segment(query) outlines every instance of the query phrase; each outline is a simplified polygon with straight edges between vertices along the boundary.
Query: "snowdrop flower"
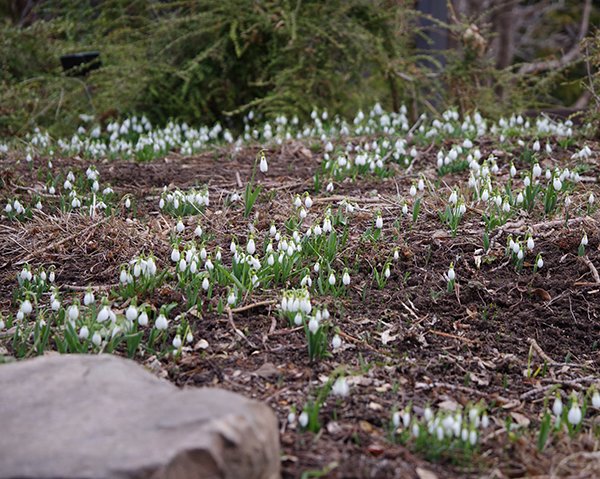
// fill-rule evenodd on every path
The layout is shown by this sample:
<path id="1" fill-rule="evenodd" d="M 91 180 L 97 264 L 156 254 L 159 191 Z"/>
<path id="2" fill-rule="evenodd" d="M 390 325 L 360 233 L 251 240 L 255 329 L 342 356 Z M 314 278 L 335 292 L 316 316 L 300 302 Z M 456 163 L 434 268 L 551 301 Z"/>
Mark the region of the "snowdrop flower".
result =
<path id="1" fill-rule="evenodd" d="M 454 269 L 453 264 L 451 264 L 449 269 L 447 275 L 449 281 L 454 281 L 456 276 L 455 274 L 455 270 Z"/>
<path id="2" fill-rule="evenodd" d="M 383 226 L 383 220 L 381 216 L 381 214 L 378 214 L 376 218 L 375 224 L 376 228 L 381 230 Z"/>
<path id="3" fill-rule="evenodd" d="M 331 272 L 330 277 L 329 275 L 328 281 L 331 286 L 334 286 L 336 282 L 336 278 L 333 272 Z"/>
<path id="4" fill-rule="evenodd" d="M 575 426 L 576 426 L 581 422 L 582 418 L 582 413 L 580 408 L 576 400 L 574 400 L 572 405 L 568 413 L 568 417 L 567 418 L 569 423 Z"/>
<path id="5" fill-rule="evenodd" d="M 533 168 L 533 177 L 536 178 L 541 176 L 542 172 L 540 165 L 537 163 L 536 163 Z"/>
<path id="6" fill-rule="evenodd" d="M 588 200 L 589 205 L 591 206 L 593 205 L 595 201 L 595 197 L 593 193 L 590 193 Z"/>
<path id="7" fill-rule="evenodd" d="M 232 290 L 229 294 L 227 300 L 228 305 L 230 305 L 230 306 L 235 304 L 237 298 L 235 292 Z"/>
<path id="8" fill-rule="evenodd" d="M 556 191 L 560 191 L 562 188 L 562 183 L 559 177 L 554 177 L 553 182 L 553 186 Z"/>
<path id="9" fill-rule="evenodd" d="M 586 233 L 585 232 L 581 240 L 580 244 L 583 246 L 587 246 L 588 244 L 588 238 Z"/>
<path id="10" fill-rule="evenodd" d="M 537 140 L 536 140 L 533 145 L 533 151 L 538 152 L 540 151 L 540 142 Z"/>
<path id="11" fill-rule="evenodd" d="M 510 176 L 513 177 L 516 175 L 517 171 L 514 165 L 514 164 L 511 163 L 510 172 Z"/>
<path id="12" fill-rule="evenodd" d="M 22 302 L 20 307 L 20 311 L 23 315 L 28 316 L 33 311 L 32 303 L 27 299 Z"/>
<path id="13" fill-rule="evenodd" d="M 266 158 L 264 154 L 261 155 L 260 164 L 260 170 L 262 173 L 266 173 L 268 170 L 268 164 Z"/>
<path id="14" fill-rule="evenodd" d="M 475 430 L 471 430 L 469 433 L 469 441 L 472 446 L 474 446 L 477 442 L 477 433 Z"/>
<path id="15" fill-rule="evenodd" d="M 334 188 L 334 186 L 332 182 L 329 182 L 326 187 L 326 191 L 330 193 L 333 192 Z"/>
<path id="16" fill-rule="evenodd" d="M 402 213 L 406 215 L 407 213 L 408 215 L 408 205 L 405 203 L 404 202 L 402 209 Z"/>
<path id="17" fill-rule="evenodd" d="M 179 262 L 179 270 L 180 272 L 184 272 L 185 271 L 187 267 L 187 263 L 185 259 L 183 258 L 181 258 Z"/>
<path id="18" fill-rule="evenodd" d="M 207 277 L 206 276 L 203 280 L 202 284 L 202 288 L 206 291 L 208 290 L 210 285 L 209 281 Z"/>
<path id="19" fill-rule="evenodd" d="M 308 415 L 304 410 L 300 415 L 298 419 L 298 421 L 301 427 L 304 428 L 308 425 L 309 420 L 309 416 Z"/>
<path id="20" fill-rule="evenodd" d="M 193 334 L 190 332 L 188 332 L 186 336 L 186 342 L 188 343 L 192 343 L 194 339 Z"/>
<path id="21" fill-rule="evenodd" d="M 563 404 L 561 399 L 558 395 L 553 402 L 552 410 L 554 414 L 556 417 L 560 417 L 562 414 L 563 408 Z"/>
<path id="22" fill-rule="evenodd" d="M 347 286 L 350 284 L 351 280 L 350 276 L 347 270 L 345 270 L 343 274 L 342 281 L 345 286 Z"/>
<path id="23" fill-rule="evenodd" d="M 178 263 L 181 257 L 179 250 L 176 248 L 174 248 L 171 253 L 171 260 L 176 263 Z"/>
<path id="24" fill-rule="evenodd" d="M 448 202 L 453 205 L 456 205 L 458 198 L 457 194 L 455 190 L 453 190 L 449 198 Z"/>
<path id="25" fill-rule="evenodd" d="M 20 309 L 17 313 L 16 318 L 18 321 L 22 321 L 24 318 L 24 314 Z"/>
<path id="26" fill-rule="evenodd" d="M 332 387 L 332 392 L 333 394 L 338 396 L 345 397 L 349 394 L 349 387 L 345 378 L 346 377 L 339 377 L 334 383 Z"/>
<path id="27" fill-rule="evenodd" d="M 533 238 L 530 235 L 527 240 L 527 247 L 530 251 L 533 250 L 535 245 L 534 242 Z"/>
<path id="28" fill-rule="evenodd" d="M 592 404 L 594 408 L 599 409 L 600 409 L 600 394 L 598 391 L 594 391 L 593 395 L 592 396 Z"/>
<path id="29" fill-rule="evenodd" d="M 132 305 L 131 305 L 127 308 L 126 313 L 126 317 L 128 321 L 133 322 L 138 316 L 138 312 L 136 307 Z"/>
<path id="30" fill-rule="evenodd" d="M 522 204 L 524 200 L 524 197 L 522 192 L 519 192 L 516 199 L 516 203 L 518 204 Z"/>
<path id="31" fill-rule="evenodd" d="M 426 407 L 424 411 L 424 417 L 427 422 L 431 421 L 433 417 L 433 413 L 430 407 Z"/>
<path id="32" fill-rule="evenodd" d="M 293 203 L 296 208 L 300 208 L 302 206 L 302 202 L 301 199 L 299 195 L 296 195 Z"/>
<path id="33" fill-rule="evenodd" d="M 180 336 L 178 335 L 176 335 L 173 340 L 172 343 L 173 347 L 178 350 L 182 345 L 182 340 Z"/>
<path id="34" fill-rule="evenodd" d="M 274 237 L 276 235 L 277 231 L 277 230 L 274 224 L 272 224 L 270 228 L 270 229 L 269 233 L 271 237 Z"/>
<path id="35" fill-rule="evenodd" d="M 510 205 L 507 200 L 503 200 L 505 201 L 502 204 L 502 210 L 506 213 L 510 212 Z"/>
<path id="36" fill-rule="evenodd" d="M 148 325 L 148 316 L 146 312 L 144 310 L 138 317 L 137 319 L 140 326 L 144 327 Z"/>
<path id="37" fill-rule="evenodd" d="M 485 429 L 489 426 L 489 418 L 487 414 L 485 412 L 482 416 L 481 421 L 481 426 L 484 430 Z"/>
<path id="38" fill-rule="evenodd" d="M 97 331 L 93 334 L 92 339 L 92 343 L 96 346 L 100 346 L 100 345 L 102 341 L 101 335 Z"/>
<path id="39" fill-rule="evenodd" d="M 543 267 L 544 263 L 542 258 L 541 255 L 540 255 L 537 261 L 537 268 L 540 269 Z"/>
<path id="40" fill-rule="evenodd" d="M 180 219 L 177 223 L 176 228 L 177 233 L 182 233 L 185 229 L 185 227 L 182 221 Z"/>
<path id="41" fill-rule="evenodd" d="M 419 437 L 420 433 L 420 429 L 418 423 L 416 422 L 414 422 L 412 427 L 411 430 L 412 435 L 416 438 Z"/>
<path id="42" fill-rule="evenodd" d="M 341 337 L 337 334 L 333 336 L 332 343 L 332 347 L 334 350 L 338 349 L 342 346 L 342 342 Z"/>
<path id="43" fill-rule="evenodd" d="M 317 320 L 313 317 L 314 318 L 311 318 L 308 324 L 309 331 L 313 334 L 314 334 L 318 331 L 319 327 L 319 324 Z"/>
<path id="44" fill-rule="evenodd" d="M 95 298 L 93 292 L 91 291 L 89 291 L 85 293 L 84 298 L 84 305 L 87 306 L 94 303 L 95 302 Z"/>
<path id="45" fill-rule="evenodd" d="M 417 193 L 417 189 L 415 185 L 413 183 L 410 188 L 409 195 L 415 197 Z"/>
<path id="46" fill-rule="evenodd" d="M 309 195 L 308 195 L 305 197 L 304 204 L 307 209 L 310 209 L 313 203 L 313 201 Z"/>
<path id="47" fill-rule="evenodd" d="M 195 236 L 199 237 L 201 236 L 203 231 L 200 225 L 197 225 L 197 226 L 194 231 Z"/>
<path id="48" fill-rule="evenodd" d="M 287 420 L 288 420 L 288 424 L 294 424 L 294 423 L 296 420 L 296 416 L 295 412 L 291 411 L 288 415 Z"/>
<path id="49" fill-rule="evenodd" d="M 78 319 L 79 315 L 79 309 L 77 305 L 73 303 L 68 309 L 68 316 L 70 321 L 75 321 Z"/>
<path id="50" fill-rule="evenodd" d="M 156 320 L 155 322 L 155 326 L 157 330 L 166 330 L 168 326 L 168 321 L 166 317 L 162 314 L 160 314 Z"/>
<path id="51" fill-rule="evenodd" d="M 127 198 L 125 202 L 125 208 L 129 209 L 131 206 L 131 202 L 130 198 Z"/>
<path id="52" fill-rule="evenodd" d="M 85 340 L 89 337 L 89 329 L 87 326 L 83 326 L 80 330 L 78 336 L 80 339 Z"/>
<path id="53" fill-rule="evenodd" d="M 51 307 L 53 311 L 57 311 L 59 310 L 61 305 L 59 300 L 55 298 L 56 299 L 53 299 L 51 303 Z"/>

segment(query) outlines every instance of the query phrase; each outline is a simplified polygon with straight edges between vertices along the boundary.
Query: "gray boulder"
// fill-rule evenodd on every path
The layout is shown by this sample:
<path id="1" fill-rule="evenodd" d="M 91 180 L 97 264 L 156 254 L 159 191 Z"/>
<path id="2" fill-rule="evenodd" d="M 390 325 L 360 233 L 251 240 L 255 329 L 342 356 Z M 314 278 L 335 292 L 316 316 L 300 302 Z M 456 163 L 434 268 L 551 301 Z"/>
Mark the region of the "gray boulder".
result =
<path id="1" fill-rule="evenodd" d="M 270 479 L 280 478 L 278 422 L 270 407 L 227 391 L 207 388 L 179 389 L 167 381 L 156 377 L 135 362 L 110 355 L 54 355 L 0 366 L 0 478 L 150 478 L 189 479 L 193 478 Z"/>

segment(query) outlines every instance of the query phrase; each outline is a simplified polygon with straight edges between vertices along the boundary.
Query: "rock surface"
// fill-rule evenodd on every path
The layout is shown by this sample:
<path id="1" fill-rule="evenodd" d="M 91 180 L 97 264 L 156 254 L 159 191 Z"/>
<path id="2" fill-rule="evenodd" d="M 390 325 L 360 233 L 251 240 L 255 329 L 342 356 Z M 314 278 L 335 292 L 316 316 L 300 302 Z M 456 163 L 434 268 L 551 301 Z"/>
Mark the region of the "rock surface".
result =
<path id="1" fill-rule="evenodd" d="M 179 389 L 165 380 L 157 378 L 135 362 L 109 355 L 55 355 L 0 366 L 0 478 L 150 478 L 189 479 L 193 478 L 272 479 L 280 477 L 278 424 L 275 415 L 266 405 L 223 390 L 205 388 Z"/>

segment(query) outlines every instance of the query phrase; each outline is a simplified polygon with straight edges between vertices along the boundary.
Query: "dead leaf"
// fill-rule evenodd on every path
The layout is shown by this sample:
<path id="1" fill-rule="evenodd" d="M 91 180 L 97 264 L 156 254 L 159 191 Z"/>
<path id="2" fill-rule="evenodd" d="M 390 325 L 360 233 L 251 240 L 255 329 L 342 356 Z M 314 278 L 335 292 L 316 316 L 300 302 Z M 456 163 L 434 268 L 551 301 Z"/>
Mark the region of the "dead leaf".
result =
<path id="1" fill-rule="evenodd" d="M 374 433 L 374 428 L 372 424 L 367 421 L 363 420 L 360 420 L 359 422 L 359 426 L 362 431 L 366 433 L 371 434 L 373 431 Z"/>
<path id="2" fill-rule="evenodd" d="M 459 407 L 458 403 L 450 399 L 449 399 L 439 402 L 438 404 L 438 408 L 447 411 L 452 411 L 452 412 L 456 411 L 460 408 Z"/>
<path id="3" fill-rule="evenodd" d="M 383 409 L 383 406 L 375 402 L 371 401 L 368 405 L 368 408 L 377 411 L 379 411 Z"/>
<path id="4" fill-rule="evenodd" d="M 280 371 L 275 367 L 273 363 L 270 362 L 266 362 L 253 373 L 257 376 L 264 378 L 269 378 L 276 377 L 280 375 Z"/>
<path id="5" fill-rule="evenodd" d="M 535 288 L 532 292 L 531 291 L 532 295 L 543 301 L 549 301 L 552 299 L 550 294 L 545 290 L 541 288 Z"/>
<path id="6" fill-rule="evenodd" d="M 392 330 L 390 329 L 381 333 L 381 341 L 383 345 L 387 345 L 388 343 L 393 341 L 397 339 L 398 335 L 391 335 Z"/>
<path id="7" fill-rule="evenodd" d="M 418 474 L 419 479 L 438 479 L 437 475 L 431 471 L 417 466 L 416 470 L 417 476 Z"/>
<path id="8" fill-rule="evenodd" d="M 518 426 L 525 428 L 529 426 L 530 422 L 529 418 L 522 414 L 517 412 L 511 412 L 511 417 L 514 419 Z"/>

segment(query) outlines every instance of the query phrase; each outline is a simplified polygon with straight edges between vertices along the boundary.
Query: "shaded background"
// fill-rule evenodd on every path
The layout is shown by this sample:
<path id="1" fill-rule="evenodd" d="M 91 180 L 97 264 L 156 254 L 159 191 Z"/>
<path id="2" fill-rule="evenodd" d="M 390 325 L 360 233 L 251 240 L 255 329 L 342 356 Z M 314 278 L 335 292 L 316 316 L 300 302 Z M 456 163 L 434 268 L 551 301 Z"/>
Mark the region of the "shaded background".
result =
<path id="1" fill-rule="evenodd" d="M 566 115 L 579 108 L 598 109 L 598 86 L 600 1 L 594 0 L 454 0 L 446 4 L 441 0 L 341 0 L 321 1 L 299 0 L 263 1 L 241 0 L 10 0 L 0 3 L 1 32 L 0 63 L 0 136 L 21 135 L 39 124 L 57 135 L 72 132 L 81 122 L 80 114 L 91 115 L 100 122 L 126 115 L 146 115 L 153 123 L 164 124 L 171 119 L 195 123 L 222 123 L 235 130 L 250 111 L 268 118 L 281 114 L 305 117 L 315 108 L 347 116 L 378 101 L 386 108 L 396 110 L 405 103 L 413 115 L 423 111 L 436 113 L 451 105 L 466 111 L 477 110 L 494 117 L 528 109 L 550 108 Z M 102 67 L 82 77 L 64 75 L 60 62 L 60 55 L 91 50 L 101 51 Z"/>

